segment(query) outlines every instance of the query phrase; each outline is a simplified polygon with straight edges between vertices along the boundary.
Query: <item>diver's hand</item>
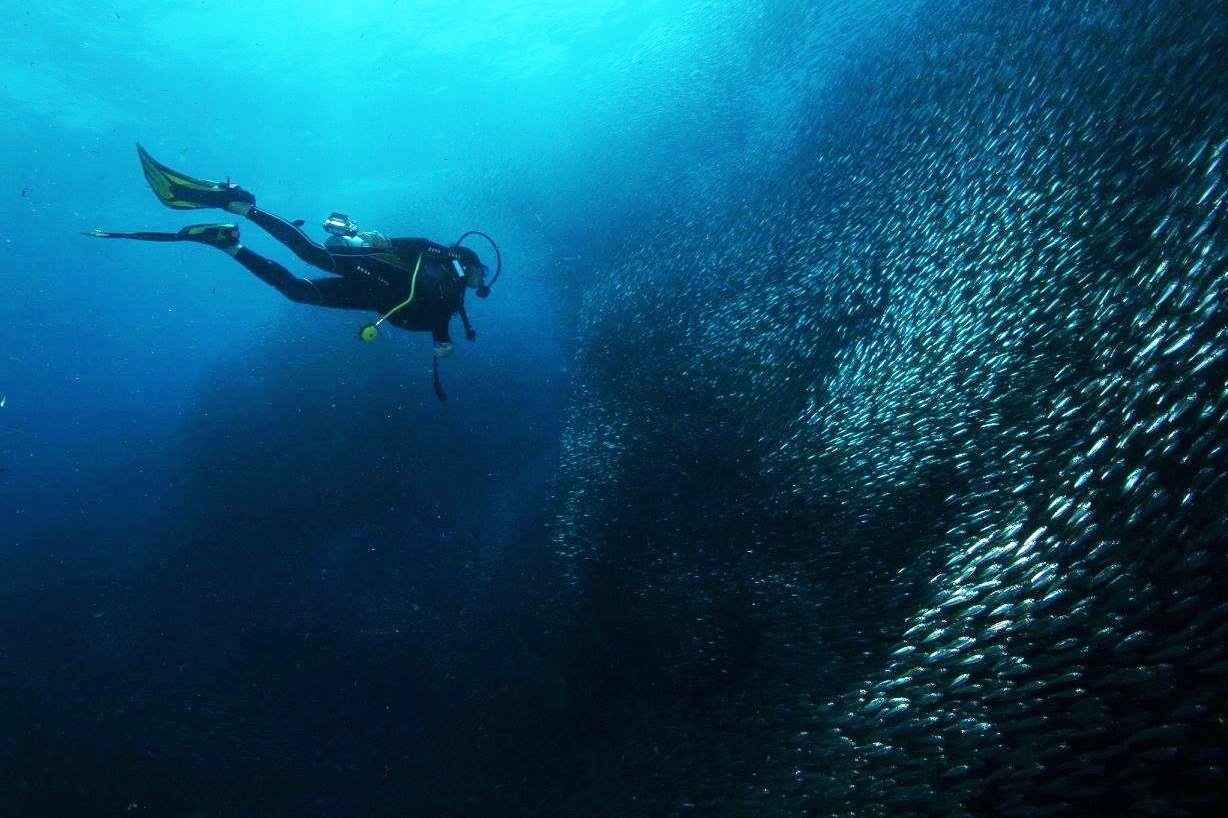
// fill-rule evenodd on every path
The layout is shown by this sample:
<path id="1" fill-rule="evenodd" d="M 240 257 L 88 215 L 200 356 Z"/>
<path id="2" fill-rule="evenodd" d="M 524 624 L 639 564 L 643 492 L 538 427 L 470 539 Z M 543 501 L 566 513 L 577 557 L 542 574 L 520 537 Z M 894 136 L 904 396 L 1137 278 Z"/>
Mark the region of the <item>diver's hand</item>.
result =
<path id="1" fill-rule="evenodd" d="M 477 334 L 475 330 L 471 329 L 466 329 L 466 336 L 467 340 L 471 342 L 476 340 Z"/>

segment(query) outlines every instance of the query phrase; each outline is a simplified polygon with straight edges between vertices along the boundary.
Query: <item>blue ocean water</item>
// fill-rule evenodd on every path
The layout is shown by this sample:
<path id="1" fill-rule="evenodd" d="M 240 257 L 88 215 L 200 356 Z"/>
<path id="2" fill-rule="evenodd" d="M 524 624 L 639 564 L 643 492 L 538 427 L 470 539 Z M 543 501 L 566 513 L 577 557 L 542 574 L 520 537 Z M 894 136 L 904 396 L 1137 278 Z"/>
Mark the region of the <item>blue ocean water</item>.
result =
<path id="1" fill-rule="evenodd" d="M 1220 66 L 1228 29 L 1221 5 L 1176 0 L 991 2 L 785 0 L 356 0 L 348 5 L 147 1 L 101 6 L 67 1 L 10 10 L 0 55 L 0 210 L 5 225 L 0 294 L 0 815 L 299 816 L 782 816 L 1213 815 L 1226 799 L 1228 418 L 1228 82 Z M 369 345 L 356 332 L 376 316 L 293 304 L 211 247 L 92 239 L 90 229 L 173 231 L 196 221 L 239 220 L 246 245 L 308 276 L 289 250 L 232 214 L 164 209 L 141 177 L 136 142 L 176 170 L 238 183 L 320 241 L 324 216 L 344 210 L 366 228 L 449 243 L 472 228 L 497 239 L 505 269 L 490 299 L 467 302 L 478 336 L 440 364 L 448 401 L 432 393 L 430 336 L 389 329 Z"/>

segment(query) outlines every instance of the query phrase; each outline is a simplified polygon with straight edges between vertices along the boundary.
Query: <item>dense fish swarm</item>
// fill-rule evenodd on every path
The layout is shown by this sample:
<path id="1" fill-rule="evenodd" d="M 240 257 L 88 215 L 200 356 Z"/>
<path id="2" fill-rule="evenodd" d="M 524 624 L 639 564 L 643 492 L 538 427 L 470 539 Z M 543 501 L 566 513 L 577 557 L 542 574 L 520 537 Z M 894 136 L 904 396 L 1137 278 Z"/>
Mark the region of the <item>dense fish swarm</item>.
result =
<path id="1" fill-rule="evenodd" d="M 1215 5 L 1182 2 L 922 4 L 896 38 L 820 84 L 801 70 L 781 79 L 802 102 L 803 124 L 784 168 L 694 207 L 617 259 L 585 304 L 555 538 L 584 611 L 576 639 L 591 641 L 587 677 L 608 743 L 584 795 L 591 814 L 902 815 L 1192 815 L 1210 813 L 1225 800 L 1228 748 L 1228 158 L 1228 20 Z"/>

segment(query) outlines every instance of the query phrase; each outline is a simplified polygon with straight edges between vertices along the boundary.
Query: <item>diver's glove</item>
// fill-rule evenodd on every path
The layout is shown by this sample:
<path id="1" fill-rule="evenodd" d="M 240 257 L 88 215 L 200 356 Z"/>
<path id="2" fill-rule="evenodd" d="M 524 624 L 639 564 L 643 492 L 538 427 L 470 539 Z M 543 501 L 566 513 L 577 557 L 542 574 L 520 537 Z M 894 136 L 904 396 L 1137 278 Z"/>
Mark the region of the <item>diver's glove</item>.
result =
<path id="1" fill-rule="evenodd" d="M 467 340 L 472 342 L 476 340 L 477 334 L 475 330 L 468 328 L 465 332 Z"/>
<path id="2" fill-rule="evenodd" d="M 450 356 L 452 354 L 454 347 L 453 343 L 449 341 L 435 341 L 433 348 L 433 355 L 437 358 L 442 358 Z"/>

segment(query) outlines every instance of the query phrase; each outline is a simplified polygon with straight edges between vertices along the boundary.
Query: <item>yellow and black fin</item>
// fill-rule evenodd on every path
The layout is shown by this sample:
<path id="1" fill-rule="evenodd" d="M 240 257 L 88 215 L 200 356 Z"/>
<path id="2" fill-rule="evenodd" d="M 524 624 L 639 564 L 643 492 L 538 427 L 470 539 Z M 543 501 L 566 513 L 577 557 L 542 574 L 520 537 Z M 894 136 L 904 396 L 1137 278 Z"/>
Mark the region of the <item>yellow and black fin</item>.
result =
<path id="1" fill-rule="evenodd" d="M 223 208 L 235 203 L 254 204 L 255 196 L 235 184 L 200 180 L 178 172 L 155 160 L 139 143 L 137 148 L 143 171 L 148 183 L 155 194 L 166 206 L 176 209 Z"/>

